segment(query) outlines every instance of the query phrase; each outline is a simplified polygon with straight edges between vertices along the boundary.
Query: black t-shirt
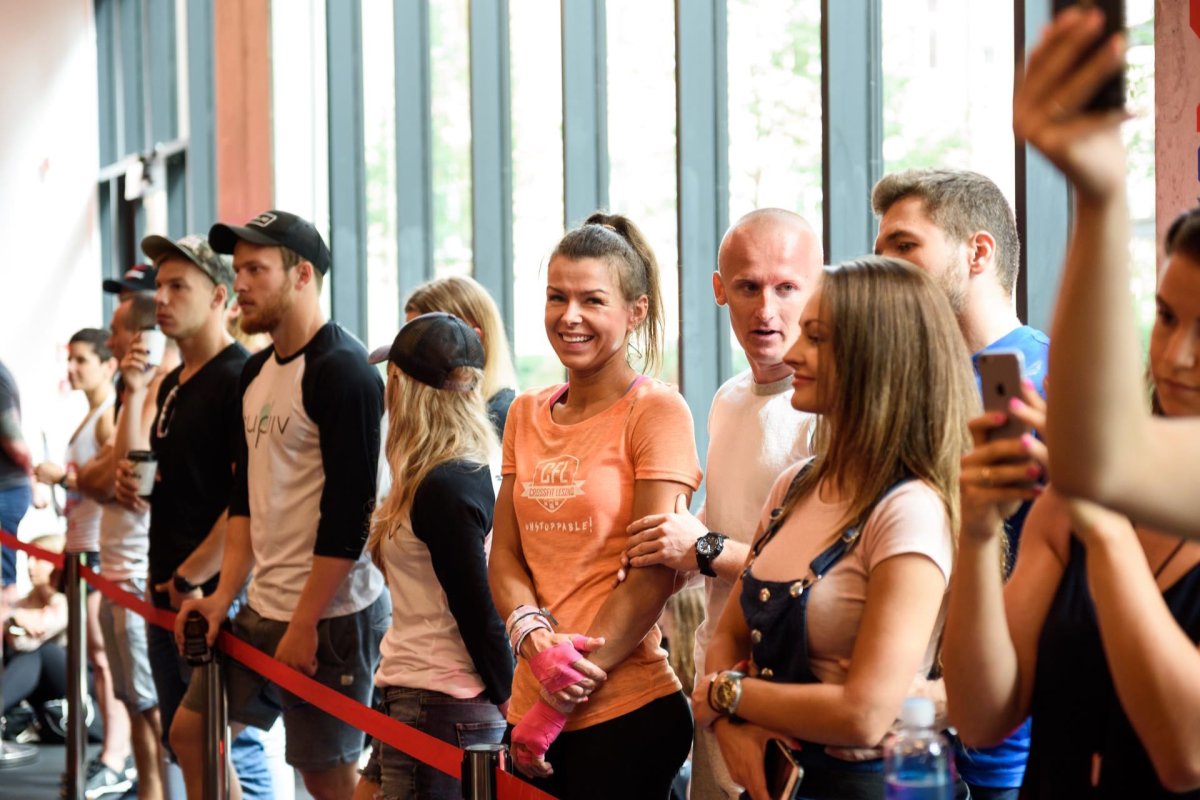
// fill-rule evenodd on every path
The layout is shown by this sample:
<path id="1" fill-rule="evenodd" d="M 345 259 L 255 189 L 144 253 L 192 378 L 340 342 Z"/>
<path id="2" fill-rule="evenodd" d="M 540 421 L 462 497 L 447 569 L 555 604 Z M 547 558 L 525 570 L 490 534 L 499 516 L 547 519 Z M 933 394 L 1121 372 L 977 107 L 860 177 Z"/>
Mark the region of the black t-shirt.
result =
<path id="1" fill-rule="evenodd" d="M 236 450 L 243 436 L 241 421 L 240 376 L 249 352 L 236 342 L 219 352 L 184 384 L 179 383 L 182 365 L 164 377 L 158 393 L 158 410 L 151 432 L 151 448 L 158 460 L 157 478 L 151 499 L 150 544 L 149 562 L 151 583 L 164 582 L 209 534 L 214 524 L 229 504 Z"/>
<path id="2" fill-rule="evenodd" d="M 13 421 L 19 422 L 20 416 L 20 400 L 17 385 L 10 371 L 0 361 L 0 416 L 11 416 Z M 0 447 L 0 490 L 11 488 L 26 483 L 29 479 L 24 470 L 14 462 L 5 450 Z"/>
<path id="3" fill-rule="evenodd" d="M 485 539 L 492 529 L 495 496 L 490 471 L 468 462 L 450 461 L 435 467 L 423 480 L 412 500 L 410 518 L 413 534 L 428 547 L 433 568 L 465 645 L 492 701 L 498 704 L 510 698 L 514 667 L 513 656 L 502 621 L 494 605 L 488 581 Z"/>

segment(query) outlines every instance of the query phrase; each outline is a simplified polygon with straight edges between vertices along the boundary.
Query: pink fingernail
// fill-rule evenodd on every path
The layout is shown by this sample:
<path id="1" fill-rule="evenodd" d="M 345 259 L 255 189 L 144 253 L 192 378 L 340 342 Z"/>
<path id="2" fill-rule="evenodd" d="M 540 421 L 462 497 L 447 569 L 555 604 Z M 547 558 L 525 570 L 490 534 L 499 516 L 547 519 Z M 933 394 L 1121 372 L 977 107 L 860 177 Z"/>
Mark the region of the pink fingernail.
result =
<path id="1" fill-rule="evenodd" d="M 1026 433 L 1021 436 L 1021 442 L 1024 448 L 1028 450 L 1032 448 L 1034 440 L 1033 435 Z"/>
<path id="2" fill-rule="evenodd" d="M 1041 467 L 1034 465 L 1036 466 L 1030 466 L 1027 470 L 1027 475 L 1032 478 L 1036 478 L 1040 477 L 1041 473 Z"/>
<path id="3" fill-rule="evenodd" d="M 1001 424 L 1005 422 L 1008 416 L 1003 412 L 996 412 L 991 415 L 991 421 L 996 424 Z"/>
<path id="4" fill-rule="evenodd" d="M 1023 378 L 1021 382 L 1022 386 L 1030 390 L 1036 390 L 1036 387 L 1033 381 L 1027 377 Z"/>
<path id="5" fill-rule="evenodd" d="M 1010 410 L 1014 412 L 1019 412 L 1025 408 L 1025 403 L 1018 398 L 1014 397 L 1010 399 L 1008 406 Z"/>

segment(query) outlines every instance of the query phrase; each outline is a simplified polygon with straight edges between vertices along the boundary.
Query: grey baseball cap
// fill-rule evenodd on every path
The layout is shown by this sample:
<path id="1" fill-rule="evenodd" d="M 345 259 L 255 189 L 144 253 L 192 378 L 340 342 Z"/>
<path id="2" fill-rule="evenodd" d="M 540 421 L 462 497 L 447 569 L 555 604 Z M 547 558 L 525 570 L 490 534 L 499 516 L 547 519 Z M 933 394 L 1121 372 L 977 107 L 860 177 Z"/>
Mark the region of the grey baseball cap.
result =
<path id="1" fill-rule="evenodd" d="M 172 256 L 179 256 L 191 262 L 207 275 L 216 284 L 223 284 L 231 288 L 235 279 L 231 259 L 216 252 L 204 236 L 191 234 L 174 241 L 160 235 L 151 235 L 144 238 L 141 243 L 141 249 L 158 267 L 163 259 Z"/>

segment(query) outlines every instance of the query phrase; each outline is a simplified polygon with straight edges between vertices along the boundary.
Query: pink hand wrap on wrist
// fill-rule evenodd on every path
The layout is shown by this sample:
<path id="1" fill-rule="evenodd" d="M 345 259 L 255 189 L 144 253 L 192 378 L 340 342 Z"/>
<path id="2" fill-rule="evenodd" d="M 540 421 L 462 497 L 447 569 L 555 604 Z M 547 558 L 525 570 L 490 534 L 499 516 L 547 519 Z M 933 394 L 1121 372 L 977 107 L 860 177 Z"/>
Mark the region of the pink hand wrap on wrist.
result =
<path id="1" fill-rule="evenodd" d="M 514 757 L 520 766 L 530 766 L 529 756 L 543 757 L 564 727 L 567 720 L 567 716 L 554 708 L 541 699 L 522 717 L 512 732 L 511 739 L 513 743 L 523 745 L 523 748 L 513 748 Z"/>
<path id="2" fill-rule="evenodd" d="M 585 657 L 575 648 L 575 642 L 584 637 L 573 637 L 571 642 L 564 641 L 553 647 L 534 655 L 530 660 L 530 665 L 534 675 L 546 691 L 551 694 L 578 682 L 586 677 L 571 665 Z"/>

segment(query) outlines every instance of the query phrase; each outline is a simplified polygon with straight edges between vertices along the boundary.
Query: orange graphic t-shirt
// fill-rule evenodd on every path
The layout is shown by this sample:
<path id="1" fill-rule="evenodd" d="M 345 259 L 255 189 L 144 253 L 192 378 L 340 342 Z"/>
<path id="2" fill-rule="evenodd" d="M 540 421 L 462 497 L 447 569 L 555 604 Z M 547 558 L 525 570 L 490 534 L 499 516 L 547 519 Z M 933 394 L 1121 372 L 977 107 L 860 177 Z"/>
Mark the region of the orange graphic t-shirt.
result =
<path id="1" fill-rule="evenodd" d="M 692 416 L 676 388 L 653 379 L 641 379 L 614 405 L 582 422 L 563 426 L 552 419 L 551 407 L 568 387 L 562 384 L 521 394 L 512 404 L 505 427 L 502 474 L 515 476 L 513 500 L 519 538 L 539 605 L 550 610 L 562 632 L 586 633 L 613 589 L 611 585 L 627 540 L 626 527 L 632 520 L 635 480 L 670 480 L 696 489 L 702 479 L 694 441 Z M 608 674 L 608 679 L 571 717 L 565 729 L 576 730 L 614 719 L 681 688 L 660 645 L 661 633 L 655 625 L 632 653 Z M 509 720 L 515 724 L 536 701 L 539 686 L 523 658 L 517 665 Z"/>

